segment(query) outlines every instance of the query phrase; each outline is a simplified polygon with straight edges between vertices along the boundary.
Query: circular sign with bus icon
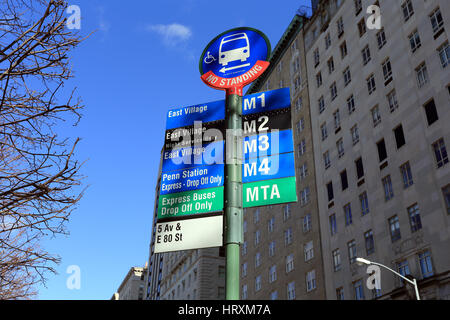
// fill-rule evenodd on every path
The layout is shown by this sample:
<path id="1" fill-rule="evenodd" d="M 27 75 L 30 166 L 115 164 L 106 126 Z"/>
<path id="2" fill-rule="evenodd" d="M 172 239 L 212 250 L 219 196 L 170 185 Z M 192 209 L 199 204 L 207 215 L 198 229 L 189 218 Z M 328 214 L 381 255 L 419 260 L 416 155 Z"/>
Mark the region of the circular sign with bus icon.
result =
<path id="1" fill-rule="evenodd" d="M 232 87 L 236 87 L 243 86 L 255 80 L 258 76 L 264 72 L 268 65 L 268 61 L 271 51 L 270 42 L 266 36 L 260 31 L 252 28 L 245 27 L 241 27 L 226 31 L 215 38 L 207 45 L 200 58 L 199 67 L 202 79 L 208 85 L 217 89 L 226 89 Z"/>

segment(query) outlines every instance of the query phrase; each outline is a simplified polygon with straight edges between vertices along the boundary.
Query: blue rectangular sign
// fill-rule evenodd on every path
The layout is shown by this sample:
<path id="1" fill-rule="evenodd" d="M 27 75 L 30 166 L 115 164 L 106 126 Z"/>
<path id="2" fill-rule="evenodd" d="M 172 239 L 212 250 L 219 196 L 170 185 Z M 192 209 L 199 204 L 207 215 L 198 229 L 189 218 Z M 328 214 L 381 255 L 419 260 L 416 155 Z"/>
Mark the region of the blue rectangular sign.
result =
<path id="1" fill-rule="evenodd" d="M 225 100 L 221 100 L 219 101 L 211 102 L 192 106 L 179 108 L 170 110 L 167 113 L 166 126 L 166 130 L 190 126 L 194 125 L 194 121 L 201 121 L 204 123 L 221 120 L 225 120 Z"/>
<path id="2" fill-rule="evenodd" d="M 182 192 L 217 187 L 223 186 L 224 182 L 224 164 L 214 164 L 216 165 L 200 166 L 192 168 L 168 172 L 163 172 L 161 175 L 161 182 L 160 195 Z"/>
<path id="3" fill-rule="evenodd" d="M 215 164 L 224 164 L 224 141 L 218 141 L 209 144 L 169 150 L 164 150 L 163 157 L 162 172 L 165 172 L 179 170 L 201 166 Z"/>
<path id="4" fill-rule="evenodd" d="M 291 105 L 289 88 L 282 88 L 280 89 L 258 93 L 245 96 L 243 98 L 242 114 L 245 116 L 250 114 L 259 113 L 270 111 L 278 109 L 289 108 Z"/>
<path id="5" fill-rule="evenodd" d="M 243 147 L 244 159 L 273 155 L 281 153 L 294 152 L 292 129 L 288 130 L 278 131 L 272 131 L 268 133 L 264 133 L 256 135 L 248 136 L 243 139 Z"/>
<path id="6" fill-rule="evenodd" d="M 286 153 L 274 155 L 266 157 L 262 157 L 250 159 L 243 164 L 242 169 L 243 183 L 253 182 L 257 181 L 282 178 L 288 177 L 295 176 L 295 165 L 294 152 L 289 152 L 291 153 Z"/>

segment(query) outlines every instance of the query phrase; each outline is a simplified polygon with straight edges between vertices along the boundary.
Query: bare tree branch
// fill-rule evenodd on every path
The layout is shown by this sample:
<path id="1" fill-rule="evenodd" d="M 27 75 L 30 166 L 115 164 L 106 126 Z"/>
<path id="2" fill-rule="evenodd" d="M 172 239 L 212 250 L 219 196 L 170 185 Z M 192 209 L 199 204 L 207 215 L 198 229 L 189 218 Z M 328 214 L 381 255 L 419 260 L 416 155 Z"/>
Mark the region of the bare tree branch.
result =
<path id="1" fill-rule="evenodd" d="M 82 106 L 80 99 L 74 99 L 75 89 L 70 93 L 62 104 L 58 101 L 63 95 L 62 89 L 65 81 L 73 76 L 68 59 L 70 51 L 84 39 L 66 28 L 65 10 L 68 4 L 62 0 L 3 0 L 0 9 L 0 227 L 0 299 L 29 299 L 36 295 L 35 285 L 45 282 L 47 272 L 55 273 L 54 265 L 60 262 L 60 258 L 47 252 L 40 245 L 44 237 L 67 233 L 65 225 L 84 192 L 81 182 L 83 178 L 79 171 L 82 165 L 75 158 L 75 149 L 81 139 L 60 138 L 55 132 L 60 122 L 71 120 L 76 125 L 81 117 Z"/>

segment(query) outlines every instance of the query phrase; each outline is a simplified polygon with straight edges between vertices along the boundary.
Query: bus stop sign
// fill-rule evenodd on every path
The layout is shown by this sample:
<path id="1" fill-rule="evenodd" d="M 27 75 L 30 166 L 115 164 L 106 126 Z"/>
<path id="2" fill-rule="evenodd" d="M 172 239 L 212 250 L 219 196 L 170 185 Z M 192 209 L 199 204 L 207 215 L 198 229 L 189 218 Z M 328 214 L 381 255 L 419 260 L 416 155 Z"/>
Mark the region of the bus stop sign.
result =
<path id="1" fill-rule="evenodd" d="M 266 70 L 269 64 L 268 61 L 271 51 L 270 43 L 267 37 L 261 31 L 251 28 L 245 27 L 241 27 L 226 31 L 215 38 L 207 45 L 202 54 L 200 59 L 199 66 L 202 80 L 209 86 L 218 89 L 226 90 L 232 88 L 241 88 L 255 80 Z"/>

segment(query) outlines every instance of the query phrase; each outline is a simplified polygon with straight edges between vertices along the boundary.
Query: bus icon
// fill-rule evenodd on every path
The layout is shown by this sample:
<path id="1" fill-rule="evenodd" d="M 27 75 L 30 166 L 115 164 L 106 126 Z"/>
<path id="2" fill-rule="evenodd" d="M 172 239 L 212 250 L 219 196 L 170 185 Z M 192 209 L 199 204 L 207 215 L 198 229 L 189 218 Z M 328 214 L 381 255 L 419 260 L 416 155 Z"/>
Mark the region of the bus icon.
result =
<path id="1" fill-rule="evenodd" d="M 239 60 L 242 62 L 246 61 L 250 55 L 250 50 L 249 41 L 246 33 L 238 33 L 228 36 L 224 37 L 221 41 L 219 49 L 219 62 L 222 66 L 226 66 L 230 62 Z"/>

